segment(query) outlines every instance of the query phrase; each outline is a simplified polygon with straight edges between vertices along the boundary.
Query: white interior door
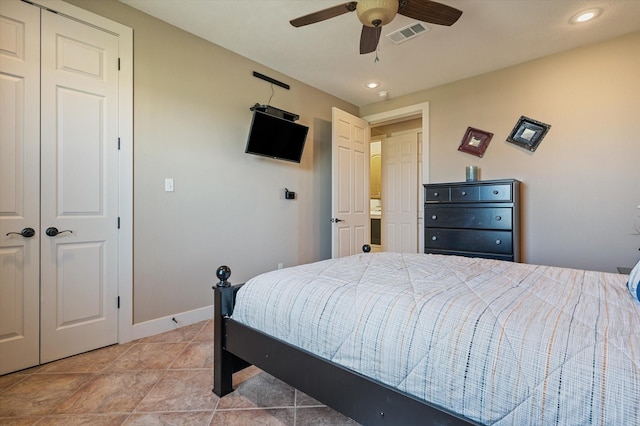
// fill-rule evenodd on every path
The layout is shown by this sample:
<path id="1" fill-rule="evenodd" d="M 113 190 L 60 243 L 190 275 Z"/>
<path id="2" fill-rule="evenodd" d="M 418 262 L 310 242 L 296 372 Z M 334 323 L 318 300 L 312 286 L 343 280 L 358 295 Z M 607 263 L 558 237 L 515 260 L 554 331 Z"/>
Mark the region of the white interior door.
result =
<path id="1" fill-rule="evenodd" d="M 417 133 L 386 138 L 382 145 L 382 194 L 381 198 L 382 212 L 381 232 L 383 249 L 391 252 L 418 253 L 418 210 L 417 206 L 418 194 L 418 144 Z"/>
<path id="2" fill-rule="evenodd" d="M 118 38 L 113 34 L 17 0 L 0 0 L 0 240 L 0 374 L 6 373 L 111 344 L 118 341 L 117 303 L 118 291 L 118 107 Z M 64 231 L 55 236 L 48 227 Z"/>
<path id="3" fill-rule="evenodd" d="M 40 89 L 40 9 L 20 1 L 10 1 L 0 0 L 0 242 L 0 374 L 37 365 L 39 360 L 39 239 L 40 133 L 39 103 Z M 27 230 L 25 236 L 21 235 L 22 229 Z M 29 230 L 33 229 L 33 235 L 29 237 Z"/>
<path id="4" fill-rule="evenodd" d="M 367 121 L 333 107 L 332 112 L 332 219 L 333 224 L 332 241 L 332 258 L 342 257 L 362 252 L 362 246 L 370 241 L 369 175 L 370 159 L 370 127 Z"/>
<path id="5" fill-rule="evenodd" d="M 117 343 L 118 168 L 118 36 L 47 11 L 42 11 L 41 130 L 42 175 L 41 192 L 41 343 L 41 362 L 46 362 L 111 344 Z M 48 233 L 53 227 L 61 233 L 55 235 Z"/>

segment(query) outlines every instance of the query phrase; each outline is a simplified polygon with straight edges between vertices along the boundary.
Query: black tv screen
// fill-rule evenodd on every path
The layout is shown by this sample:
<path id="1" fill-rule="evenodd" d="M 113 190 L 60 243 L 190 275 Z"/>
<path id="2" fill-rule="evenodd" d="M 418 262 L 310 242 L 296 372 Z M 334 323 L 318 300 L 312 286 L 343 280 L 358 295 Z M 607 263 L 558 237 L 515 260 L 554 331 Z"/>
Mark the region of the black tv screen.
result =
<path id="1" fill-rule="evenodd" d="M 258 110 L 253 110 L 253 117 L 245 151 L 247 153 L 300 163 L 308 130 L 308 127 Z"/>

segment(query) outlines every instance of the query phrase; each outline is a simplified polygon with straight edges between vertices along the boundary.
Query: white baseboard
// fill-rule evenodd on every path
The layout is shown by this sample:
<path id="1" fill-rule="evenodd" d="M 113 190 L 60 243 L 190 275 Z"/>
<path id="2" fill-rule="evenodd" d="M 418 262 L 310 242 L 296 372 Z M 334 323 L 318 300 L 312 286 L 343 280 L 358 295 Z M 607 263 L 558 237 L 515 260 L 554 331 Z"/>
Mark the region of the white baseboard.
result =
<path id="1" fill-rule="evenodd" d="M 180 327 L 211 319 L 213 318 L 213 305 L 204 307 L 152 320 L 147 321 L 133 325 L 132 330 L 132 338 L 134 340 L 154 335 L 173 330 Z"/>

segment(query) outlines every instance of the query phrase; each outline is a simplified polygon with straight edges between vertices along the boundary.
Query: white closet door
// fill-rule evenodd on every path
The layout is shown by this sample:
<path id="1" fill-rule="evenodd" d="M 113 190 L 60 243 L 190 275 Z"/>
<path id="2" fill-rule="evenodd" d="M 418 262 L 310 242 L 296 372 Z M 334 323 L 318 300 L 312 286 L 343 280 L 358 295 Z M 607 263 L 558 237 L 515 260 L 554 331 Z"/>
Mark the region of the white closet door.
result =
<path id="1" fill-rule="evenodd" d="M 39 207 L 40 161 L 39 141 L 40 15 L 39 9 L 21 1 L 0 0 L 0 374 L 37 365 L 39 360 Z M 34 236 L 27 237 L 20 234 L 23 229 L 27 230 L 25 235 L 29 235 L 29 228 L 34 231 Z"/>
<path id="2" fill-rule="evenodd" d="M 118 146 L 118 36 L 44 10 L 42 14 L 41 141 L 42 169 L 41 204 L 41 359 L 43 363 L 117 342 L 117 272 Z M 46 229 L 56 228 L 60 233 L 54 236 L 46 235 Z"/>

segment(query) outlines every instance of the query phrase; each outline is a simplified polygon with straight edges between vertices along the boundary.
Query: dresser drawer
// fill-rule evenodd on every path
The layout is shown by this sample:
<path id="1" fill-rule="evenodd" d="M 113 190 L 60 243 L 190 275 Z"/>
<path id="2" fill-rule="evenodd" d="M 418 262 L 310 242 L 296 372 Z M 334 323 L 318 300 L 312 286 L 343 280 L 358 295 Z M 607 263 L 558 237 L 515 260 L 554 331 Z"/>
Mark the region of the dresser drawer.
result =
<path id="1" fill-rule="evenodd" d="M 479 200 L 480 189 L 476 186 L 468 186 L 454 187 L 456 186 L 450 188 L 450 198 L 452 202 L 473 202 Z"/>
<path id="2" fill-rule="evenodd" d="M 447 229 L 429 228 L 425 230 L 425 250 L 432 249 L 440 249 L 457 251 L 476 252 L 493 253 L 509 255 L 513 252 L 512 236 L 511 232 L 505 231 L 493 231 L 466 229 Z"/>
<path id="3" fill-rule="evenodd" d="M 425 227 L 446 228 L 461 228 L 484 229 L 512 230 L 512 209 L 509 207 L 447 207 L 435 205 L 427 205 L 425 208 Z"/>
<path id="4" fill-rule="evenodd" d="M 483 186 L 479 188 L 480 192 L 480 196 L 479 197 L 481 201 L 492 201 L 499 202 L 497 201 L 507 202 L 512 200 L 512 194 L 511 185 L 507 184 L 503 184 L 499 185 L 493 185 Z"/>
<path id="5" fill-rule="evenodd" d="M 437 187 L 431 186 L 425 189 L 425 202 L 446 202 L 450 201 L 450 195 L 449 187 L 444 186 L 442 187 Z"/>

